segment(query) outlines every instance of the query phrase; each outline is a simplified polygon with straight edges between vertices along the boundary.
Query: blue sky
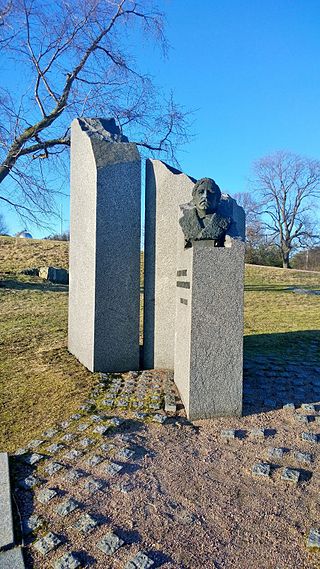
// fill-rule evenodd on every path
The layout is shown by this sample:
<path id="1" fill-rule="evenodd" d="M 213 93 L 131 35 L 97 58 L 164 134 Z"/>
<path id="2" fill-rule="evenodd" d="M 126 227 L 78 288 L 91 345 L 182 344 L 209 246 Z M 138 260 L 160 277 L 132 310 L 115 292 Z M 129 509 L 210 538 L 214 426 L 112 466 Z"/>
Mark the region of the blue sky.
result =
<path id="1" fill-rule="evenodd" d="M 207 176 L 213 177 L 223 190 L 231 194 L 247 190 L 252 161 L 276 150 L 285 149 L 320 159 L 320 2 L 316 0 L 225 0 L 221 2 L 204 0 L 198 3 L 193 0 L 162 0 L 157 4 L 167 17 L 166 35 L 171 46 L 168 59 L 163 60 L 151 44 L 141 44 L 138 54 L 140 66 L 154 77 L 155 82 L 168 91 L 172 90 L 175 99 L 187 109 L 194 109 L 192 130 L 195 135 L 190 142 L 177 156 L 182 170 L 196 178 Z M 5 213 L 11 234 L 21 229 L 21 224 Z M 63 201 L 64 228 L 68 228 L 68 199 Z M 49 231 L 28 227 L 36 238 L 46 235 Z M 56 230 L 60 231 L 60 224 L 56 223 Z"/>

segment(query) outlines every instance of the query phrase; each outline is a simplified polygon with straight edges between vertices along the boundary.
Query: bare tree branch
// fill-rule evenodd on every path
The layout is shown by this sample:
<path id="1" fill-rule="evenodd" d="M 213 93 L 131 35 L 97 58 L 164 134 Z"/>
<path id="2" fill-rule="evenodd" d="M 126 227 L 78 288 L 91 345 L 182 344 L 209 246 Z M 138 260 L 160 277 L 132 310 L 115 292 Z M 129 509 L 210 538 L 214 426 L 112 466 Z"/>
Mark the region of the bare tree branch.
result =
<path id="1" fill-rule="evenodd" d="M 52 193 L 53 188 L 43 180 L 43 169 L 54 170 L 57 164 L 63 164 L 63 152 L 70 144 L 68 134 L 62 135 L 76 116 L 113 116 L 119 125 L 129 130 L 126 134 L 139 145 L 152 153 L 162 154 L 174 161 L 177 146 L 188 141 L 188 114 L 177 107 L 171 99 L 163 104 L 165 97 L 152 84 L 150 77 L 139 70 L 135 62 L 134 53 L 128 51 L 128 37 L 135 26 L 141 34 L 153 36 L 166 51 L 166 43 L 163 32 L 163 15 L 152 9 L 153 0 L 147 0 L 142 6 L 131 0 L 58 0 L 53 3 L 49 0 L 10 0 L 5 4 L 0 0 L 0 24 L 2 16 L 4 23 L 0 35 L 1 55 L 16 60 L 19 67 L 24 66 L 24 76 L 17 88 L 6 95 L 4 90 L 0 90 L 0 182 L 4 194 L 12 190 L 8 180 L 16 182 L 16 199 L 8 199 L 16 209 L 20 203 L 25 207 L 33 208 L 33 192 L 43 197 L 39 201 L 47 211 L 45 203 L 47 194 Z"/>
<path id="2" fill-rule="evenodd" d="M 261 159 L 254 164 L 254 171 L 256 178 L 254 183 L 255 189 L 261 199 L 261 207 L 259 213 L 264 221 L 264 227 L 276 236 L 281 252 L 284 267 L 289 267 L 290 256 L 297 246 L 301 245 L 303 240 L 310 242 L 319 237 L 319 232 L 309 229 L 316 224 L 312 223 L 314 198 L 320 196 L 320 161 L 310 159 L 288 152 L 281 151 Z"/>

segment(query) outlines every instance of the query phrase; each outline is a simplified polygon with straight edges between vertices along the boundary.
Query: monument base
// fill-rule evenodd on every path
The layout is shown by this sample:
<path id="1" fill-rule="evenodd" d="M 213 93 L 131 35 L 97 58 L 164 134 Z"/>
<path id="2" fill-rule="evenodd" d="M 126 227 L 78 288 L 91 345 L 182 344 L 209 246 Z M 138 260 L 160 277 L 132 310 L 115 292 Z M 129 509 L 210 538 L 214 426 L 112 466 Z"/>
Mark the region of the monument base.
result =
<path id="1" fill-rule="evenodd" d="M 243 242 L 228 238 L 227 247 L 214 247 L 213 240 L 194 241 L 191 248 L 184 249 L 182 241 L 178 243 L 176 297 L 176 317 L 174 378 L 189 419 L 193 420 L 225 416 L 242 416 L 243 355 L 243 304 L 244 258 L 245 247 Z"/>

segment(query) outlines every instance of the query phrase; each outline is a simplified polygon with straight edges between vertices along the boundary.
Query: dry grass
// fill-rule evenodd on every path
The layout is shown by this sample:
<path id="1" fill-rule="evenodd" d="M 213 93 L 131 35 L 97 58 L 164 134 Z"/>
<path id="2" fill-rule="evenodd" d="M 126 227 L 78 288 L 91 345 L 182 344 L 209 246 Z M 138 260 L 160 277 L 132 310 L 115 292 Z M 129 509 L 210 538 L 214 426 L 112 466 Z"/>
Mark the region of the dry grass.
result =
<path id="1" fill-rule="evenodd" d="M 37 240 L 16 238 L 0 236 L 0 272 L 16 272 L 24 269 L 49 265 L 56 266 L 63 268 L 68 268 L 69 242 L 45 240 Z"/>
<path id="2" fill-rule="evenodd" d="M 45 428 L 70 415 L 86 398 L 96 380 L 97 376 L 88 372 L 67 350 L 67 303 L 68 287 L 44 283 L 38 278 L 16 274 L 20 269 L 50 264 L 66 268 L 68 264 L 68 243 L 64 242 L 26 240 L 0 237 L 0 277 L 2 277 L 0 317 L 1 334 L 0 347 L 0 449 L 13 450 L 40 434 Z M 319 338 L 320 322 L 319 297 L 296 294 L 286 289 L 291 286 L 310 288 L 320 288 L 320 273 L 313 273 L 260 267 L 246 266 L 245 318 L 245 352 L 281 351 L 284 355 L 288 349 L 293 359 L 306 351 L 309 345 Z"/>
<path id="3" fill-rule="evenodd" d="M 89 394 L 97 376 L 88 372 L 67 350 L 67 315 L 68 287 L 44 283 L 40 278 L 14 274 L 23 268 L 52 264 L 61 267 L 68 267 L 68 243 L 63 242 L 27 240 L 1 237 L 0 267 L 2 280 L 0 291 L 1 300 L 0 317 L 1 336 L 0 343 L 0 449 L 11 451 L 37 436 L 46 428 L 63 419 L 75 410 Z"/>

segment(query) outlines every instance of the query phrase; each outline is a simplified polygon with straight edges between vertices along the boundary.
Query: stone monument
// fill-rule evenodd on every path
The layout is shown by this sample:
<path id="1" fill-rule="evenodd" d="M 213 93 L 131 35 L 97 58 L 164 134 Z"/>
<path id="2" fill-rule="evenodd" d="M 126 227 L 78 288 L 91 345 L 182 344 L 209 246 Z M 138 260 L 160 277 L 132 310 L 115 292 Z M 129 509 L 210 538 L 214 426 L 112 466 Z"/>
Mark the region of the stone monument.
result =
<path id="1" fill-rule="evenodd" d="M 80 118 L 73 121 L 71 128 L 71 177 L 69 318 L 68 345 L 70 351 L 91 371 L 123 371 L 139 368 L 140 267 L 140 226 L 141 164 L 137 147 L 121 134 L 114 120 Z"/>
<path id="2" fill-rule="evenodd" d="M 240 416 L 242 411 L 243 339 L 243 294 L 244 272 L 244 244 L 240 238 L 230 237 L 230 230 L 235 221 L 231 215 L 224 215 L 221 192 L 216 183 L 209 178 L 203 178 L 193 186 L 192 201 L 180 207 L 179 231 L 177 244 L 176 303 L 174 377 L 189 419 L 193 420 L 223 416 Z"/>
<path id="3" fill-rule="evenodd" d="M 146 169 L 146 206 L 145 229 L 145 244 L 144 257 L 145 261 L 144 284 L 144 368 L 159 368 L 174 369 L 175 324 L 176 308 L 176 280 L 177 262 L 176 255 L 177 239 L 181 232 L 177 216 L 179 204 L 189 201 L 191 193 L 196 181 L 193 177 L 189 176 L 159 160 L 147 160 Z M 232 220 L 227 229 L 227 235 L 232 238 L 244 240 L 245 232 L 245 218 L 243 209 L 237 205 L 236 201 L 227 194 L 222 193 L 218 209 L 219 215 Z"/>

